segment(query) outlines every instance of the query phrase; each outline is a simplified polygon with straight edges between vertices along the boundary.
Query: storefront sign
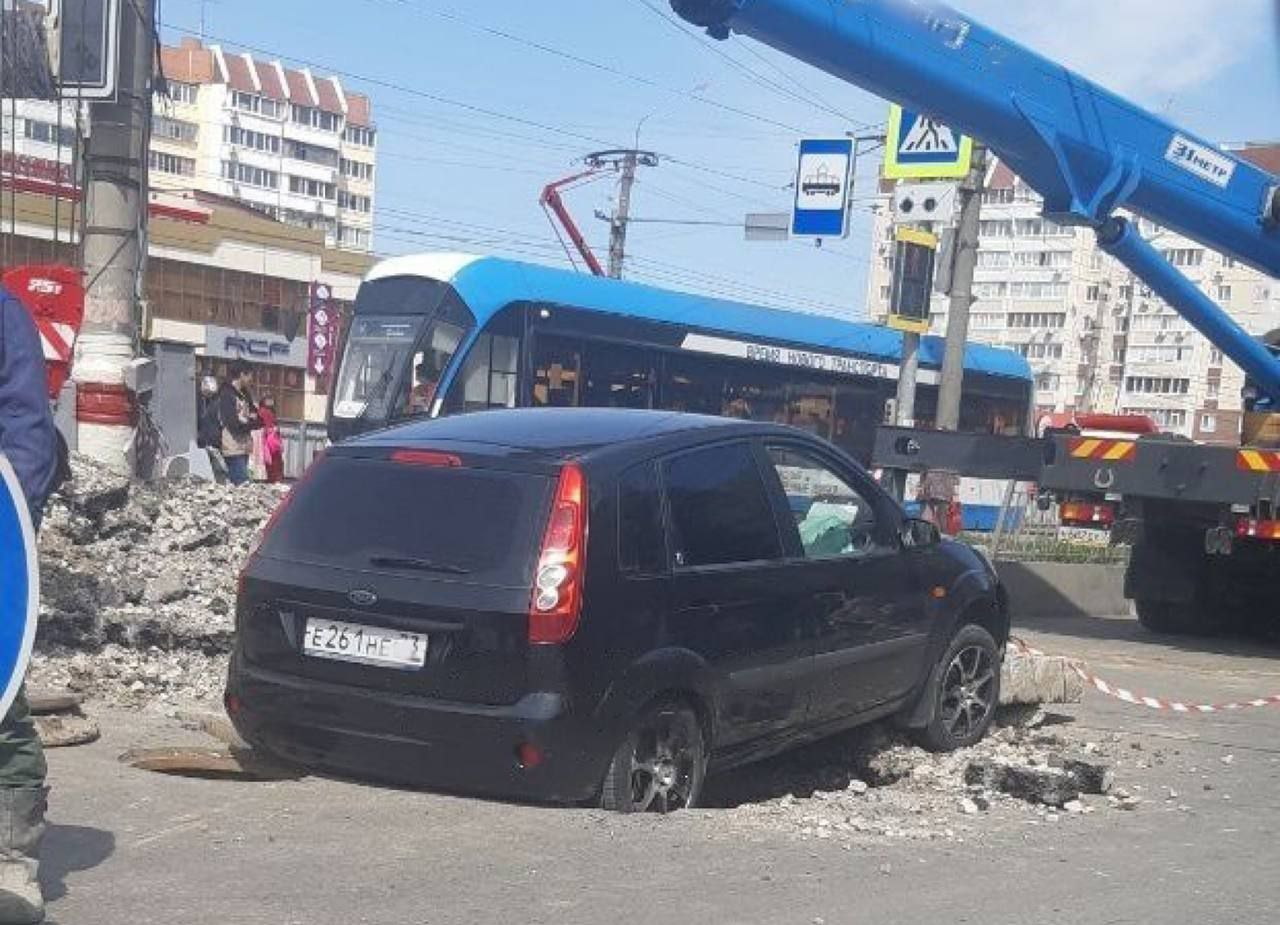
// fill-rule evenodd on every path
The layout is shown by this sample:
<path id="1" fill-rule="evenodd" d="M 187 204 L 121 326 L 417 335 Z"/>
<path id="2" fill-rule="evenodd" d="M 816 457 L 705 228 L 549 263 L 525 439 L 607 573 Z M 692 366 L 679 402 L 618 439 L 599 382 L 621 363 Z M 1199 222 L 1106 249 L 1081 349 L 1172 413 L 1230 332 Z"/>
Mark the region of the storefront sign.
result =
<path id="1" fill-rule="evenodd" d="M 22 191 L 50 194 L 57 193 L 65 197 L 78 197 L 79 193 L 71 165 L 50 160 L 7 151 L 0 154 L 0 173 L 3 177 L 6 185 Z"/>
<path id="2" fill-rule="evenodd" d="M 879 361 L 741 341 L 706 335 L 688 334 L 682 344 L 682 349 L 743 359 L 755 362 L 841 375 L 896 380 L 901 373 L 898 365 Z M 928 384 L 936 384 L 938 375 L 936 371 L 920 369 L 917 381 Z"/>
<path id="3" fill-rule="evenodd" d="M 307 365 L 306 345 L 299 339 L 291 341 L 279 335 L 269 332 L 237 329 L 209 325 L 205 327 L 206 336 L 203 355 L 223 359 L 242 359 L 250 362 L 301 368 Z"/>
<path id="4" fill-rule="evenodd" d="M 312 284 L 308 328 L 307 358 L 306 363 L 309 372 L 317 378 L 321 392 L 325 389 L 335 361 L 338 330 L 338 313 L 332 299 L 332 291 L 328 285 L 317 282 Z"/>

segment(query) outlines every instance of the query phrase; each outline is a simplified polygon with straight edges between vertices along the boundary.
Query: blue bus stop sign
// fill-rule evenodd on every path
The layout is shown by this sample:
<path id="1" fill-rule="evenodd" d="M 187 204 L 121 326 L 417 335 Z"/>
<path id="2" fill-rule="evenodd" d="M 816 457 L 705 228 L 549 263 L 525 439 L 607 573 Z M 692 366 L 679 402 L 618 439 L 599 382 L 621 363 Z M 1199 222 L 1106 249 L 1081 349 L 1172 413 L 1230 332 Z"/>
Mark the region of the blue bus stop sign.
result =
<path id="1" fill-rule="evenodd" d="M 39 578 L 34 532 L 24 495 L 12 466 L 4 455 L 0 453 L 0 717 L 6 715 L 24 680 L 36 632 L 39 606 Z"/>

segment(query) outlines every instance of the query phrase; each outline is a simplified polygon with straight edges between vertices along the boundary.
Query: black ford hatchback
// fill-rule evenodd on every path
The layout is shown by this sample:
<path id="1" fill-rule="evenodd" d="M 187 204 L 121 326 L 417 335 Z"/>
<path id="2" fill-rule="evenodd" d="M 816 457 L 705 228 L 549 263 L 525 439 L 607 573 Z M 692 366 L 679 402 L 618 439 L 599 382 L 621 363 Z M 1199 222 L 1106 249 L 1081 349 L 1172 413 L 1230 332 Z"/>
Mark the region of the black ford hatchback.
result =
<path id="1" fill-rule="evenodd" d="M 937 750 L 978 741 L 993 716 L 1008 620 L 1002 588 L 984 559 L 903 513 L 857 464 L 823 441 L 785 427 L 658 412 L 546 409 L 474 414 L 387 430 L 331 449 L 310 471 L 272 520 L 243 574 L 225 705 L 246 740 L 303 764 L 462 791 L 560 801 L 597 800 L 610 809 L 667 810 L 695 803 L 707 770 L 747 761 L 881 717 L 894 716 Z"/>

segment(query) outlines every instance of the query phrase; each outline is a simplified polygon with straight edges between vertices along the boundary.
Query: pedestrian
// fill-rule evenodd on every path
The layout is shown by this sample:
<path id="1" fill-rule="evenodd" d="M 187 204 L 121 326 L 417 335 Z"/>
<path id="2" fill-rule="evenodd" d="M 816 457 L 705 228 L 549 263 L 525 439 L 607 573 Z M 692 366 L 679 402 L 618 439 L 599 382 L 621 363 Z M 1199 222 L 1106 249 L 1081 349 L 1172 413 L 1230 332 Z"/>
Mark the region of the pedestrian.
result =
<path id="1" fill-rule="evenodd" d="M 47 763 L 22 689 L 0 724 L 0 925 L 42 922 L 44 906 L 37 877 L 40 841 L 45 829 L 44 816 L 47 803 Z M 58 439 L 49 405 L 42 345 L 33 321 L 23 305 L 0 289 L 0 450 L 9 460 L 21 485 L 33 524 L 38 528 L 44 504 L 58 477 Z"/>
<path id="2" fill-rule="evenodd" d="M 249 456 L 252 446 L 252 433 L 261 427 L 261 421 L 249 391 L 252 381 L 252 370 L 249 364 L 241 359 L 231 363 L 227 380 L 221 387 L 218 399 L 218 409 L 221 428 L 221 451 L 226 465 L 229 481 L 234 485 L 244 484 L 249 478 Z"/>
<path id="3" fill-rule="evenodd" d="M 266 481 L 273 484 L 282 482 L 284 477 L 284 448 L 283 439 L 280 433 L 276 414 L 274 397 L 266 394 L 258 405 L 258 412 L 262 425 L 262 457 Z"/>
<path id="4" fill-rule="evenodd" d="M 415 383 L 410 393 L 408 410 L 410 415 L 425 414 L 429 412 L 437 391 L 440 375 L 431 358 L 417 364 L 415 368 Z"/>

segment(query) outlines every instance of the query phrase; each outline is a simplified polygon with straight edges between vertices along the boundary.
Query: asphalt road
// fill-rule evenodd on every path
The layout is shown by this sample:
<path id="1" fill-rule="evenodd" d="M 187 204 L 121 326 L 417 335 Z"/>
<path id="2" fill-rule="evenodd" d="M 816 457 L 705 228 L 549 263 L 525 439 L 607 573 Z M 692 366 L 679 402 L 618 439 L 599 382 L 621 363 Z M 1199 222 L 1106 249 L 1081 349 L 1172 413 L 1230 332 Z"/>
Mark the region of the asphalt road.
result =
<path id="1" fill-rule="evenodd" d="M 725 827 L 714 810 L 625 819 L 594 811 L 517 806 L 320 779 L 254 783 L 173 778 L 136 770 L 116 760 L 129 747 L 207 741 L 158 716 L 98 711 L 105 737 L 95 745 L 50 753 L 54 792 L 43 876 L 54 922 L 100 925 L 286 923 L 660 923 L 914 923 L 934 921 L 996 923 L 1231 923 L 1280 921 L 1280 706 L 1224 715 L 1172 716 L 1089 695 L 1072 713 L 1077 728 L 1102 736 L 1119 731 L 1138 754 L 1153 756 L 1148 769 L 1129 768 L 1122 783 L 1150 794 L 1176 792 L 1176 798 L 1148 800 L 1134 812 L 1111 811 L 1055 822 L 996 823 L 985 837 L 964 843 L 882 841 L 850 850 L 832 842 L 797 840 L 793 834 Z M 1280 692 L 1280 651 L 1251 645 L 1154 640 L 1129 621 L 1078 618 L 1021 629 L 1040 648 L 1087 657 L 1096 672 L 1144 693 L 1211 702 Z"/>

